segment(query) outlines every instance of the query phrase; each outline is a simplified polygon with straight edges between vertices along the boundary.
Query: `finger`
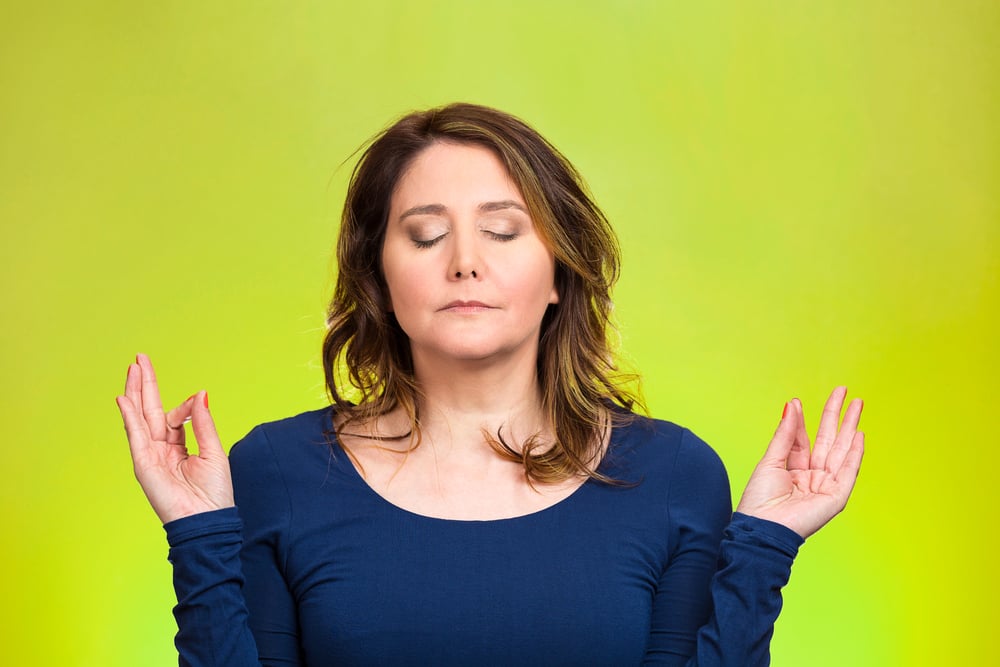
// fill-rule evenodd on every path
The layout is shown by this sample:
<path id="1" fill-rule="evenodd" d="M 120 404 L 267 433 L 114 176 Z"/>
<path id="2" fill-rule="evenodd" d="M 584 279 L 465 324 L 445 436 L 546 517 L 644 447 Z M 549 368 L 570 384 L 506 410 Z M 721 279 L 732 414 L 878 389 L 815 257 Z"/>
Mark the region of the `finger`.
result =
<path id="1" fill-rule="evenodd" d="M 152 365 L 147 355 L 138 353 L 136 360 L 141 372 L 141 385 L 142 411 L 147 423 L 151 439 L 155 441 L 164 441 L 166 437 L 166 424 L 156 378 Z"/>
<path id="2" fill-rule="evenodd" d="M 851 448 L 855 437 L 863 406 L 863 401 L 856 397 L 847 407 L 840 430 L 833 445 L 828 454 L 825 466 L 826 470 L 835 474 L 840 468 Z"/>
<path id="3" fill-rule="evenodd" d="M 129 365 L 127 372 L 124 394 L 124 397 L 128 399 L 133 407 L 138 410 L 141 405 L 141 371 L 138 365 L 134 363 Z"/>
<path id="4" fill-rule="evenodd" d="M 138 467 L 144 459 L 148 457 L 150 443 L 144 421 L 133 401 L 128 396 L 117 396 L 116 401 L 122 417 L 130 449 L 130 453 L 134 463 Z"/>
<path id="5" fill-rule="evenodd" d="M 846 387 L 841 386 L 834 389 L 825 403 L 817 432 L 810 464 L 811 469 L 825 469 L 827 457 L 837 435 L 843 403 L 847 391 Z"/>
<path id="6" fill-rule="evenodd" d="M 165 415 L 166 435 L 167 444 L 185 446 L 185 430 L 184 425 L 191 420 L 191 412 L 195 396 L 192 395 L 182 403 L 170 411 Z"/>
<path id="7" fill-rule="evenodd" d="M 199 450 L 198 455 L 202 458 L 225 458 L 225 453 L 221 445 L 214 422 L 208 406 L 208 396 L 206 391 L 201 391 L 194 396 L 192 402 L 192 427 Z"/>
<path id="8" fill-rule="evenodd" d="M 850 403 L 844 415 L 840 430 L 849 429 L 855 433 L 859 424 L 861 415 L 863 408 L 863 401 L 859 398 L 855 398 Z M 856 408 L 852 410 L 856 402 L 858 404 Z"/>
<path id="9" fill-rule="evenodd" d="M 766 467 L 776 467 L 785 468 L 789 456 L 797 442 L 796 432 L 797 428 L 797 413 L 792 402 L 785 404 L 781 420 L 759 464 Z"/>
<path id="10" fill-rule="evenodd" d="M 805 470 L 809 468 L 810 458 L 810 444 L 805 424 L 801 402 L 797 398 L 789 402 L 788 417 L 795 421 L 795 439 L 787 460 L 787 469 L 792 470 Z"/>
<path id="11" fill-rule="evenodd" d="M 863 432 L 857 432 L 854 437 L 850 448 L 840 468 L 836 473 L 835 479 L 837 487 L 837 494 L 841 501 L 845 505 L 855 485 L 860 469 L 864 453 L 864 443 L 865 437 Z"/>

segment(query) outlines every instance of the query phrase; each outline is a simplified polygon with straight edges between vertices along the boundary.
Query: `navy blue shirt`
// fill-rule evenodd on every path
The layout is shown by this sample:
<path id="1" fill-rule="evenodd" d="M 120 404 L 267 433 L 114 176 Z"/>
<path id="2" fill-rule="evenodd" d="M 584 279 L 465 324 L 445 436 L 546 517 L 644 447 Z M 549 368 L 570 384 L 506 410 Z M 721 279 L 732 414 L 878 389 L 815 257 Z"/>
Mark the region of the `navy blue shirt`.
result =
<path id="1" fill-rule="evenodd" d="M 199 514 L 166 524 L 176 592 L 180 664 L 201 667 L 267 665 L 322 667 L 329 665 L 730 665 L 742 667 L 767 664 L 772 628 L 781 606 L 780 592 L 802 538 L 782 525 L 731 513 L 729 485 L 721 460 L 703 441 L 675 424 L 640 417 L 614 429 L 600 471 L 623 483 L 614 486 L 590 480 L 557 504 L 521 517 L 482 522 L 424 517 L 393 505 L 369 487 L 344 452 L 330 443 L 331 408 L 256 427 L 230 454 L 237 508 Z"/>

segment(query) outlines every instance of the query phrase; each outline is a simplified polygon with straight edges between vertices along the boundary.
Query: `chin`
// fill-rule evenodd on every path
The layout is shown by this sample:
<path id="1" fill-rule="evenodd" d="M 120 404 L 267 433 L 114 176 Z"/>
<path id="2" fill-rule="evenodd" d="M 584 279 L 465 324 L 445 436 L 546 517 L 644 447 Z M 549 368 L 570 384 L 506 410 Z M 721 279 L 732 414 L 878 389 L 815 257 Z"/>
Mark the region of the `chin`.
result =
<path id="1" fill-rule="evenodd" d="M 456 349 L 450 350 L 441 356 L 457 361 L 472 362 L 484 362 L 494 359 L 500 359 L 505 358 L 509 355 L 509 351 L 491 347 L 469 346 L 463 346 Z"/>
<path id="2" fill-rule="evenodd" d="M 498 362 L 510 359 L 517 354 L 517 347 L 500 345 L 495 342 L 462 340 L 450 345 L 442 346 L 427 355 L 428 363 L 457 362 L 467 362 L 471 363 L 496 361 Z"/>

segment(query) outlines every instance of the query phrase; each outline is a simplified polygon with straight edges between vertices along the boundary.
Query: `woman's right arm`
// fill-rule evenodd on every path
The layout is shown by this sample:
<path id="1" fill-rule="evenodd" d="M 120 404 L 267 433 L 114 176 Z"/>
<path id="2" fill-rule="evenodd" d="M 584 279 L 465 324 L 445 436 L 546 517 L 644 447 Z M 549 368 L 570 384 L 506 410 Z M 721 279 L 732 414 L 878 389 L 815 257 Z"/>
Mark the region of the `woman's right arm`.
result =
<path id="1" fill-rule="evenodd" d="M 124 395 L 117 398 L 128 437 L 136 477 L 167 532 L 178 604 L 173 610 L 178 624 L 176 643 L 182 667 L 256 667 L 261 665 L 254 635 L 250 631 L 248 603 L 261 581 L 282 580 L 275 560 L 266 566 L 266 545 L 259 544 L 244 548 L 244 525 L 235 506 L 229 461 L 222 448 L 211 417 L 205 392 L 196 394 L 168 413 L 163 412 L 153 366 L 145 355 L 138 355 L 136 363 L 129 366 Z M 294 609 L 289 596 L 287 605 L 277 605 L 273 598 L 253 610 L 254 618 L 267 624 L 275 622 L 272 611 Z M 287 654 L 265 659 L 262 664 L 291 666 L 300 665 L 296 642 Z M 191 420 L 199 448 L 198 455 L 188 453 L 184 437 L 184 422 Z M 244 586 L 244 561 L 249 558 L 255 577 L 250 586 Z"/>

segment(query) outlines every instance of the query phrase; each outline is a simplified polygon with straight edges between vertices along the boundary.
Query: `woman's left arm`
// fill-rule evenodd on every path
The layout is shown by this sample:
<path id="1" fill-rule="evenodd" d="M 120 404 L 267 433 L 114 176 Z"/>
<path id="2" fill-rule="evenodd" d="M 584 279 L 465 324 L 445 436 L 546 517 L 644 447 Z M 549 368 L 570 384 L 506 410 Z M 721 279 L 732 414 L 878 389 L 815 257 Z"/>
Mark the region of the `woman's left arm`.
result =
<path id="1" fill-rule="evenodd" d="M 857 431 L 862 405 L 857 399 L 849 404 L 843 423 L 839 424 L 846 388 L 836 388 L 826 403 L 814 447 L 811 451 L 799 400 L 788 402 L 774 437 L 749 481 L 736 512 L 726 526 L 729 503 L 724 470 L 705 458 L 705 448 L 688 447 L 675 477 L 671 505 L 676 543 L 671 560 L 660 580 L 654 603 L 650 640 L 644 664 L 695 667 L 730 665 L 745 667 L 769 664 L 769 646 L 774 623 L 781 609 L 781 588 L 787 583 L 791 565 L 804 538 L 815 532 L 844 508 L 858 475 L 863 451 L 863 434 Z"/>

